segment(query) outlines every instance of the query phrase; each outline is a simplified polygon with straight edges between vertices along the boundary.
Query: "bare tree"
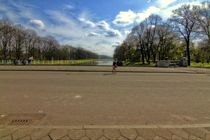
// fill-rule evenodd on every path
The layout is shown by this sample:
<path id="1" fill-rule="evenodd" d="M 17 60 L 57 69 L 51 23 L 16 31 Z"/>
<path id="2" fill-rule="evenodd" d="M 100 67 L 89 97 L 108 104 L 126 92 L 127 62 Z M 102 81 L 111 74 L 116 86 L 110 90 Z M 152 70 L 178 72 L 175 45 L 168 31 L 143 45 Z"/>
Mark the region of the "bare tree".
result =
<path id="1" fill-rule="evenodd" d="M 150 64 L 151 55 L 153 57 L 153 61 L 155 64 L 157 53 L 157 45 L 155 45 L 155 39 L 157 32 L 157 28 L 162 22 L 162 18 L 160 16 L 156 15 L 152 15 L 150 16 L 144 21 L 146 28 L 145 32 L 144 33 L 145 42 L 146 58 L 148 64 Z"/>
<path id="2" fill-rule="evenodd" d="M 191 64 L 190 49 L 190 45 L 192 34 L 194 31 L 194 30 L 196 23 L 194 11 L 192 6 L 188 5 L 185 5 L 181 7 L 174 11 L 173 12 L 173 17 L 171 19 L 172 22 L 174 27 L 175 31 L 179 32 L 182 37 L 184 38 L 186 45 L 186 53 L 188 61 L 188 65 L 190 66 Z"/>
<path id="3" fill-rule="evenodd" d="M 198 27 L 201 28 L 197 31 L 199 31 L 203 34 L 207 36 L 208 40 L 208 45 L 210 45 L 210 2 L 203 2 L 201 6 L 197 6 L 196 9 L 196 19 L 198 22 L 197 21 Z"/>
<path id="4" fill-rule="evenodd" d="M 171 49 L 171 47 L 176 38 L 177 38 L 175 33 L 172 32 L 172 29 L 168 22 L 163 22 L 162 24 L 157 27 L 157 37 L 154 39 L 158 41 L 157 42 L 156 45 L 157 43 L 158 59 L 161 60 L 162 60 L 166 58 L 169 58 L 169 53 Z"/>
<path id="5" fill-rule="evenodd" d="M 9 51 L 9 49 L 13 35 L 13 31 L 14 31 L 12 27 L 12 24 L 6 21 L 2 21 L 0 27 L 0 40 L 1 48 L 0 50 L 2 54 L 2 58 L 3 60 L 7 60 Z"/>
<path id="6" fill-rule="evenodd" d="M 35 53 L 34 55 L 35 51 L 35 44 L 37 43 L 38 39 L 36 32 L 32 30 L 28 29 L 27 28 L 26 33 L 27 31 L 26 38 L 25 44 L 26 42 L 25 47 L 25 53 L 27 54 L 25 54 L 27 58 L 33 56 L 34 58 Z"/>
<path id="7" fill-rule="evenodd" d="M 26 37 L 26 33 L 23 27 L 19 25 L 20 26 L 16 26 L 15 29 L 14 35 L 15 41 L 15 45 L 14 49 L 15 53 L 15 58 L 19 60 L 20 59 L 21 59 L 23 51 L 23 46 L 26 44 L 24 44 L 26 40 L 25 41 Z"/>
<path id="8" fill-rule="evenodd" d="M 145 64 L 145 47 L 144 34 L 146 27 L 144 23 L 142 21 L 141 23 L 133 28 L 131 32 L 126 39 L 126 43 L 127 41 L 130 45 L 130 43 L 134 43 L 134 44 L 136 47 L 137 51 L 140 51 L 140 55 L 141 59 L 140 59 L 142 62 L 142 64 Z"/>

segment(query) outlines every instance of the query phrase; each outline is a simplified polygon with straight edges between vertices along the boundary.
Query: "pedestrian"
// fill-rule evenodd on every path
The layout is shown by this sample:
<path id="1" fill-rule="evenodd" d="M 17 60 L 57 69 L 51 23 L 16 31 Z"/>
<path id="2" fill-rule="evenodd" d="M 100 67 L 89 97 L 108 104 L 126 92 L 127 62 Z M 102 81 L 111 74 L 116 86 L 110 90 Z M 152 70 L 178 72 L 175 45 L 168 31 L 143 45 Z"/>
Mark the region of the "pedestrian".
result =
<path id="1" fill-rule="evenodd" d="M 112 69 L 112 73 L 116 73 L 117 63 L 116 61 L 113 61 Z"/>

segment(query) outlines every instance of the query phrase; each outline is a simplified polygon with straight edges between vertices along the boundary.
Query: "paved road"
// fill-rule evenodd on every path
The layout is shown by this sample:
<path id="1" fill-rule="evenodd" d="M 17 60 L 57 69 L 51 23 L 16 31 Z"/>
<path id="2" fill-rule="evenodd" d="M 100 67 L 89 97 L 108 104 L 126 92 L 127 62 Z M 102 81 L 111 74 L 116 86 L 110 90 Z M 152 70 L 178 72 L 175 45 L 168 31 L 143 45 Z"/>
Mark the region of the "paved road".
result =
<path id="1" fill-rule="evenodd" d="M 0 71 L 0 140 L 189 140 L 210 140 L 210 76 L 208 73 L 200 74 L 191 74 L 198 73 L 194 71 L 177 73 L 172 72 L 164 73 L 167 69 L 160 69 L 161 73 L 132 73 L 118 73 L 113 75 L 109 72 L 81 72 L 37 71 Z"/>
<path id="2" fill-rule="evenodd" d="M 8 114 L 12 119 L 19 115 L 24 117 L 23 113 L 34 114 L 35 118 L 40 118 L 36 116 L 37 113 L 44 114 L 42 119 L 35 124 L 60 125 L 135 125 L 148 125 L 159 124 L 163 125 L 174 124 L 187 124 L 210 123 L 210 76 L 205 74 L 193 74 L 147 73 L 117 73 L 115 76 L 110 73 L 96 73 L 50 72 L 0 72 L 0 113 L 3 117 Z"/>

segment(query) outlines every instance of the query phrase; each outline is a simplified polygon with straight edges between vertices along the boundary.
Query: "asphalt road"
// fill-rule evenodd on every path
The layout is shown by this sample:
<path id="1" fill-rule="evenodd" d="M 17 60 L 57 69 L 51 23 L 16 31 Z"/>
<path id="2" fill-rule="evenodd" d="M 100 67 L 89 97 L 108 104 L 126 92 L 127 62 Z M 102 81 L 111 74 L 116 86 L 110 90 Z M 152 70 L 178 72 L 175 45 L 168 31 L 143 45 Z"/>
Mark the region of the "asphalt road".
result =
<path id="1" fill-rule="evenodd" d="M 132 125 L 159 124 L 163 125 L 168 124 L 185 124 L 210 123 L 210 76 L 206 74 L 187 74 L 181 73 L 177 74 L 173 73 L 117 73 L 115 76 L 108 72 L 89 73 L 71 72 L 17 72 L 2 72 L 0 74 L 0 115 L 9 114 L 36 113 L 43 113 L 47 116 L 39 123 L 43 124 L 54 125 Z"/>

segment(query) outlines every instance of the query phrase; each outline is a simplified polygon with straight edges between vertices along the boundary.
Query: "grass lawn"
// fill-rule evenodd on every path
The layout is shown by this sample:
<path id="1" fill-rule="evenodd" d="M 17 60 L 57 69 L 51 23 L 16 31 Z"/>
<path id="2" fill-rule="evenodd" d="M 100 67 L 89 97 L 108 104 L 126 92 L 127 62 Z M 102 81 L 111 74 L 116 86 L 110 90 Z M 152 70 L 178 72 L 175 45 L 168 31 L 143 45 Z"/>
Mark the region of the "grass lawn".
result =
<path id="1" fill-rule="evenodd" d="M 89 60 L 33 60 L 32 65 L 96 65 L 96 60 L 91 59 Z M 7 64 L 12 64 L 14 63 L 10 60 L 8 60 Z M 0 60 L 0 64 L 3 64 L 2 60 L 1 62 Z"/>
<path id="2" fill-rule="evenodd" d="M 32 64 L 34 65 L 38 65 L 36 64 L 41 65 L 92 65 L 96 64 L 96 60 L 34 60 Z"/>
<path id="3" fill-rule="evenodd" d="M 146 64 L 142 64 L 142 62 L 126 62 L 128 63 L 124 62 L 124 66 L 129 66 L 142 67 L 155 67 L 155 63 Z"/>
<path id="4" fill-rule="evenodd" d="M 191 67 L 199 67 L 210 68 L 210 63 L 198 63 L 192 62 L 191 65 Z"/>
<path id="5" fill-rule="evenodd" d="M 130 63 L 125 63 L 125 66 L 132 66 L 139 67 L 137 66 L 142 67 L 155 67 L 155 64 L 154 63 L 148 64 L 143 64 L 140 62 L 128 62 Z M 210 63 L 201 63 L 191 62 L 191 67 L 195 67 L 206 68 L 210 68 Z"/>

